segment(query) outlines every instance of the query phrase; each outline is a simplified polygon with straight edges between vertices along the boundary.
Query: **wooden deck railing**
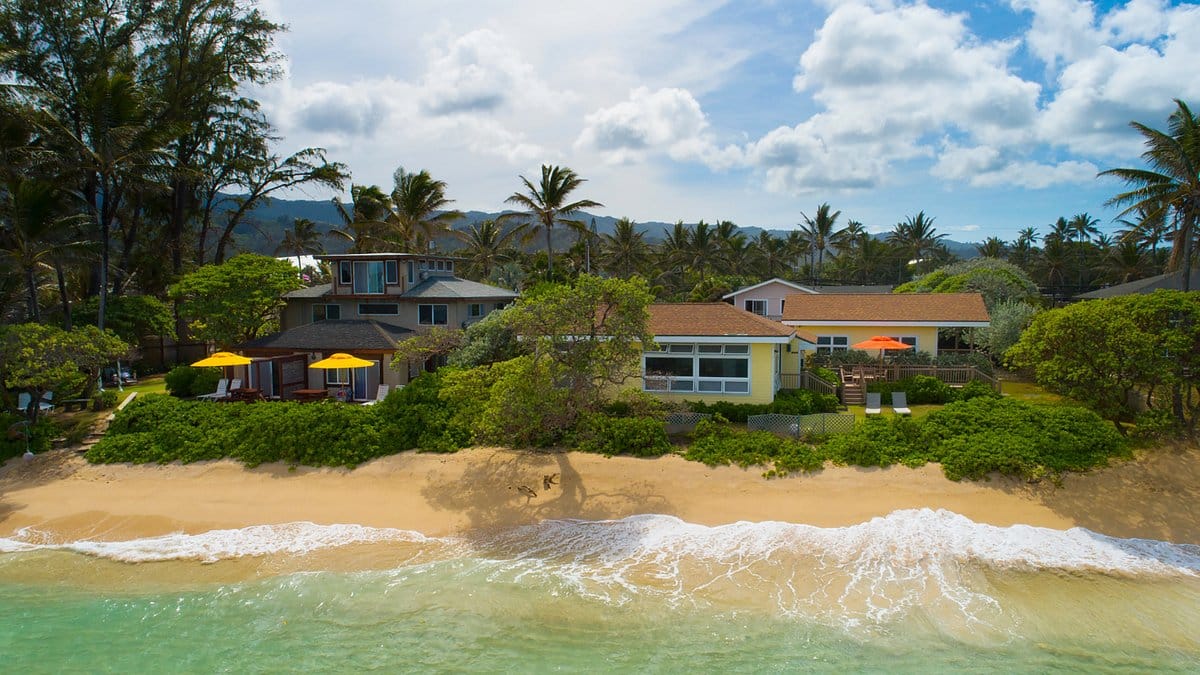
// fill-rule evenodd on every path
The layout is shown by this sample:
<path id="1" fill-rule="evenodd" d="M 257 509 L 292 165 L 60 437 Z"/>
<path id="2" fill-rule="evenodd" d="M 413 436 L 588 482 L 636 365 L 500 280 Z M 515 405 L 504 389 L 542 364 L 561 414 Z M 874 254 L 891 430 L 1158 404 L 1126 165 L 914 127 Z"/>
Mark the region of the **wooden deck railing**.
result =
<path id="1" fill-rule="evenodd" d="M 897 381 L 921 375 L 934 377 L 954 387 L 960 387 L 971 381 L 982 381 L 999 393 L 1001 382 L 972 366 L 945 366 L 887 364 L 883 365 L 866 365 L 844 366 L 839 369 L 843 383 L 853 382 L 857 383 L 881 380 L 886 381 Z"/>
<path id="2" fill-rule="evenodd" d="M 838 388 L 836 384 L 830 383 L 814 375 L 811 372 L 806 371 L 796 374 L 780 374 L 780 389 L 804 389 L 819 393 L 836 395 Z"/>

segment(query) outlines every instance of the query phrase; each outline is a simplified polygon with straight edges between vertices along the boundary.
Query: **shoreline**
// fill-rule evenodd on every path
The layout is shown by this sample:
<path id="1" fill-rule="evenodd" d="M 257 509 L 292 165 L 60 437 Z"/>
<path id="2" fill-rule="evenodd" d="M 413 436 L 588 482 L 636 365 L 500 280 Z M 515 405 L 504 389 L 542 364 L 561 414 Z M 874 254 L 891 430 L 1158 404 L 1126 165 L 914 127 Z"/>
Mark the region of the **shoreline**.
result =
<path id="1" fill-rule="evenodd" d="M 820 472 L 767 480 L 759 468 L 710 467 L 675 456 L 650 459 L 602 456 L 577 452 L 544 452 L 475 447 L 452 454 L 403 453 L 375 460 L 354 470 L 264 465 L 250 470 L 231 460 L 183 465 L 90 465 L 74 451 L 54 451 L 27 461 L 17 457 L 0 468 L 0 537 L 10 537 L 27 527 L 58 543 L 85 539 L 119 541 L 164 535 L 297 522 L 395 528 L 439 536 L 521 525 L 549 519 L 610 520 L 638 514 L 665 514 L 704 526 L 746 521 L 781 521 L 824 527 L 852 526 L 905 509 L 946 509 L 978 522 L 1002 527 L 1020 524 L 1063 530 L 1078 526 L 1109 536 L 1200 544 L 1200 448 L 1177 446 L 1143 452 L 1138 458 L 1089 473 L 1065 475 L 1060 487 L 1046 481 L 1036 484 L 1000 477 L 980 482 L 946 480 L 937 464 L 911 469 L 897 465 L 888 469 L 828 466 Z M 545 490 L 543 477 L 557 473 L 557 483 Z"/>

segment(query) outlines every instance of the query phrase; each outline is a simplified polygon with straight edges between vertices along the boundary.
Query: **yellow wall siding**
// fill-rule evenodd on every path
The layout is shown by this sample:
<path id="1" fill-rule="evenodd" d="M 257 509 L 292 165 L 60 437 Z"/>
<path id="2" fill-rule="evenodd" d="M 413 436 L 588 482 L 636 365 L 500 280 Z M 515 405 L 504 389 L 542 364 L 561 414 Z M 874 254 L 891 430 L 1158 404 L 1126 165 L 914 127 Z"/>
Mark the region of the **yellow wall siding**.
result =
<path id="1" fill-rule="evenodd" d="M 805 325 L 798 328 L 815 334 L 819 337 L 826 336 L 847 336 L 849 346 L 878 335 L 898 337 L 912 336 L 917 338 L 917 350 L 935 355 L 937 351 L 937 327 L 929 327 L 867 326 L 869 327 Z"/>
<path id="2" fill-rule="evenodd" d="M 719 394 L 694 392 L 680 393 L 648 392 L 664 400 L 671 401 L 698 400 L 707 402 L 726 401 L 732 403 L 747 403 L 758 404 L 771 403 L 774 399 L 773 351 L 777 345 L 764 343 L 750 345 L 750 394 L 737 394 L 723 393 Z"/>

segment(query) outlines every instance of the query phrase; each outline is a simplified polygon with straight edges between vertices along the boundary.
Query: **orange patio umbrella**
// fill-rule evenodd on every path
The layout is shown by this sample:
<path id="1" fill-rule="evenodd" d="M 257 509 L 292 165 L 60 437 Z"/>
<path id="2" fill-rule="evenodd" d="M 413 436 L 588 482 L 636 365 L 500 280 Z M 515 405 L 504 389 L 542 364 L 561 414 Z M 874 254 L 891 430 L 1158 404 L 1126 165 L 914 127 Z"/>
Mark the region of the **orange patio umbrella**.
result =
<path id="1" fill-rule="evenodd" d="M 882 364 L 883 351 L 891 349 L 897 350 L 902 349 L 910 349 L 912 346 L 885 336 L 874 336 L 866 340 L 851 345 L 854 349 L 871 350 L 879 350 L 880 360 L 880 364 Z"/>

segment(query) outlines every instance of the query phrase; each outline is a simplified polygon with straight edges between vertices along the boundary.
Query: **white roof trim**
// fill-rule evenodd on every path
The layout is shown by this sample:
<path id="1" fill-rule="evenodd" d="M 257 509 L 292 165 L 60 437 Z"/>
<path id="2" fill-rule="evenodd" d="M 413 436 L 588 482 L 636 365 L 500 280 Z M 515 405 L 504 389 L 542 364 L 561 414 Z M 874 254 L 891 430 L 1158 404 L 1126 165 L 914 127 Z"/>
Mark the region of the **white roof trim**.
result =
<path id="1" fill-rule="evenodd" d="M 720 336 L 659 336 L 655 335 L 655 342 L 660 344 L 683 343 L 706 344 L 756 344 L 760 343 L 775 344 L 786 344 L 790 342 L 793 336 L 781 336 L 777 337 L 736 335 Z"/>
<path id="2" fill-rule="evenodd" d="M 808 288 L 780 278 L 773 278 L 762 282 L 739 289 L 731 293 L 722 296 L 722 299 L 729 299 L 739 294 L 754 290 L 763 286 L 776 282 L 783 284 L 793 289 L 810 294 L 819 294 L 819 291 Z"/>
<path id="3" fill-rule="evenodd" d="M 990 322 L 971 321 L 852 321 L 812 320 L 785 320 L 780 322 L 785 325 L 798 327 L 831 326 L 862 327 L 872 326 L 929 327 L 985 327 L 990 326 Z"/>

